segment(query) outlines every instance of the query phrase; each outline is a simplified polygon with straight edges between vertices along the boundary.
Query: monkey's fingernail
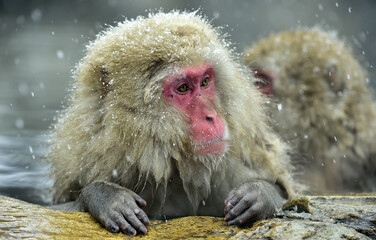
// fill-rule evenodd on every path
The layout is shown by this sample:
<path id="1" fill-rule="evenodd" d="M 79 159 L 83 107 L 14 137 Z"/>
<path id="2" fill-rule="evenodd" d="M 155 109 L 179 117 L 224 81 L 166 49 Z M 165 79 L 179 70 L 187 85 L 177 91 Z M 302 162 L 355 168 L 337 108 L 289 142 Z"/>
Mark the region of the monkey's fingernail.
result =
<path id="1" fill-rule="evenodd" d="M 145 208 L 147 204 L 146 201 L 141 201 L 140 203 L 143 209 L 144 206 Z"/>
<path id="2" fill-rule="evenodd" d="M 225 216 L 225 220 L 228 221 L 232 220 L 234 217 L 229 213 L 228 212 Z"/>
<path id="3" fill-rule="evenodd" d="M 132 236 L 135 236 L 137 233 L 135 229 L 131 228 L 129 228 L 128 231 Z"/>
<path id="4" fill-rule="evenodd" d="M 146 227 L 141 227 L 140 230 L 144 235 L 147 231 Z"/>
<path id="5" fill-rule="evenodd" d="M 150 223 L 151 222 L 147 219 L 145 217 L 142 221 L 145 225 L 149 225 Z"/>
<path id="6" fill-rule="evenodd" d="M 117 226 L 113 225 L 112 226 L 111 224 L 110 229 L 112 232 L 117 232 L 118 230 Z"/>
<path id="7" fill-rule="evenodd" d="M 235 221 L 233 220 L 234 221 L 230 221 L 229 220 L 228 225 L 231 226 L 235 225 Z"/>

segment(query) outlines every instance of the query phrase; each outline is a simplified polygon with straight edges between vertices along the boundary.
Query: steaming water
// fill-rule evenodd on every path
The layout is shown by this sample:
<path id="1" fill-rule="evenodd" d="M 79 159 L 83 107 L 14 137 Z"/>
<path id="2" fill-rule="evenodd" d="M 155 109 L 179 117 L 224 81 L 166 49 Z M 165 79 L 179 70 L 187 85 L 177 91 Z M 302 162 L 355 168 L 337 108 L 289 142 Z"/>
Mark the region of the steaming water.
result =
<path id="1" fill-rule="evenodd" d="M 6 81 L 0 81 L 0 194 L 12 197 L 26 201 L 39 204 L 46 204 L 50 202 L 51 196 L 49 188 L 52 184 L 52 180 L 48 176 L 48 163 L 40 161 L 47 150 L 47 130 L 52 121 L 55 111 L 47 110 L 38 110 L 39 103 L 31 101 L 28 97 L 24 98 L 20 95 L 17 87 L 4 87 Z M 17 79 L 12 82 L 17 86 Z"/>
<path id="2" fill-rule="evenodd" d="M 37 32 L 34 25 L 25 23 L 22 27 L 22 31 L 15 31 L 14 19 L 3 20 L 3 26 L 7 27 L 4 31 L 13 29 L 6 34 L 0 33 L 0 136 L 0 194 L 39 204 L 47 204 L 51 200 L 49 188 L 52 184 L 52 180 L 48 178 L 49 165 L 41 161 L 47 150 L 47 134 L 57 110 L 61 108 L 61 103 L 67 94 L 66 90 L 71 80 L 71 70 L 79 57 L 80 50 L 72 48 L 75 53 L 73 63 L 67 59 L 72 56 L 71 52 L 57 51 L 67 39 L 63 37 L 55 38 L 51 33 L 51 27 L 43 24 L 37 26 Z M 55 26 L 56 30 L 60 28 Z"/>
<path id="3" fill-rule="evenodd" d="M 47 176 L 48 170 L 48 165 L 45 163 L 40 161 L 41 157 L 47 149 L 40 144 L 46 141 L 46 137 L 40 137 L 38 131 L 25 131 L 22 136 L 0 135 L 0 194 L 6 195 L 34 203 L 45 204 L 50 201 L 49 186 L 51 186 L 52 182 Z"/>

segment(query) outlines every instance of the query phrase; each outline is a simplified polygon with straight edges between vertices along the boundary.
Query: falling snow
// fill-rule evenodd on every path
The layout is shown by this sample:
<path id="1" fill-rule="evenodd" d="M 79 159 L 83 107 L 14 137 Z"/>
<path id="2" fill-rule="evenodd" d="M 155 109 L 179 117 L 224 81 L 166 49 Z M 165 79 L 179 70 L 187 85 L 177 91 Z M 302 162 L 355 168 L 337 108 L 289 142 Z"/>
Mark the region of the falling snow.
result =
<path id="1" fill-rule="evenodd" d="M 56 54 L 58 59 L 63 59 L 64 57 L 64 52 L 61 50 L 57 50 Z"/>
<path id="2" fill-rule="evenodd" d="M 218 11 L 214 11 L 213 14 L 213 18 L 215 19 L 219 18 L 219 12 Z"/>
<path id="3" fill-rule="evenodd" d="M 35 22 L 39 22 L 42 18 L 42 11 L 39 9 L 34 9 L 31 13 L 31 19 Z"/>
<path id="4" fill-rule="evenodd" d="M 19 129 L 23 129 L 25 124 L 24 125 L 24 120 L 21 118 L 17 118 L 15 121 L 15 126 Z"/>
<path id="5" fill-rule="evenodd" d="M 116 169 L 114 169 L 113 168 L 112 173 L 113 178 L 117 178 L 118 177 L 118 173 Z"/>

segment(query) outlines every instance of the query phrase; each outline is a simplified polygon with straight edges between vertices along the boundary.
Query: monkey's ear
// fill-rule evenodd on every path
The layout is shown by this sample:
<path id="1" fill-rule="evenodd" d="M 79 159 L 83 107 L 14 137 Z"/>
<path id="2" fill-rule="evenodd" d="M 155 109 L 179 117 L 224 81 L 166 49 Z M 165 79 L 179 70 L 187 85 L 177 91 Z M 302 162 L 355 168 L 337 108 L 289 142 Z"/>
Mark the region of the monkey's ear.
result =
<path id="1" fill-rule="evenodd" d="M 112 84 L 110 80 L 109 79 L 109 75 L 110 75 L 108 71 L 106 70 L 105 66 L 101 66 L 100 68 L 99 75 L 99 79 L 101 86 L 100 91 L 100 95 L 101 99 L 105 98 L 110 90 L 110 85 Z"/>
<path id="2" fill-rule="evenodd" d="M 145 88 L 144 99 L 145 104 L 149 104 L 152 101 L 156 99 L 153 97 L 157 96 L 158 88 L 155 83 L 151 82 L 149 82 Z"/>
<path id="3" fill-rule="evenodd" d="M 154 61 L 153 61 L 149 64 L 143 69 L 144 74 L 146 77 L 148 82 L 145 88 L 144 99 L 144 103 L 148 104 L 152 101 L 154 101 L 160 88 L 157 83 L 158 81 L 156 77 L 163 69 L 164 65 L 164 61 L 162 59 L 158 59 Z"/>
<path id="4" fill-rule="evenodd" d="M 338 68 L 336 64 L 331 64 L 330 66 L 325 68 L 323 72 L 323 77 L 329 86 L 331 90 L 335 93 L 337 93 L 344 90 L 344 84 L 342 80 L 340 79 L 339 78 L 338 72 Z"/>

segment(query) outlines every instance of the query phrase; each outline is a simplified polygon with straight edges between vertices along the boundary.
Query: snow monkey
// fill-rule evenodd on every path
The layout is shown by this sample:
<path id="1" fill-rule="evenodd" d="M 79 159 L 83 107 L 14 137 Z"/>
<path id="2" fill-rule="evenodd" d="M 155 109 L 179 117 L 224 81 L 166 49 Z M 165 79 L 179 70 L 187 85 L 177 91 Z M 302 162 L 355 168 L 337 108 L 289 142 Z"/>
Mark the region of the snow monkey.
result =
<path id="1" fill-rule="evenodd" d="M 72 211 L 87 211 L 110 232 L 122 232 L 128 235 L 145 234 L 150 219 L 161 219 L 192 215 L 224 216 L 229 225 L 243 225 L 272 216 L 285 200 L 294 194 L 296 184 L 292 180 L 287 147 L 268 127 L 264 110 L 263 96 L 250 82 L 251 74 L 246 75 L 246 70 L 228 49 L 226 41 L 219 37 L 219 32 L 211 26 L 205 18 L 196 13 L 174 11 L 169 13 L 156 13 L 123 22 L 101 33 L 88 47 L 86 55 L 77 66 L 74 92 L 69 106 L 63 113 L 56 125 L 51 149 L 47 157 L 53 164 L 53 175 L 56 180 L 54 187 L 54 202 L 64 204 L 54 207 Z"/>
<path id="2" fill-rule="evenodd" d="M 296 147 L 296 153 L 305 160 L 302 165 L 305 169 L 303 176 L 313 192 L 321 192 L 376 191 L 376 108 L 367 84 L 368 80 L 365 71 L 353 56 L 350 49 L 343 41 L 339 40 L 334 32 L 326 32 L 316 28 L 281 33 L 260 41 L 252 47 L 246 50 L 244 59 L 246 63 L 253 71 L 258 80 L 255 84 L 261 92 L 271 97 L 271 115 L 276 129 L 286 141 L 290 141 L 291 145 Z"/>

